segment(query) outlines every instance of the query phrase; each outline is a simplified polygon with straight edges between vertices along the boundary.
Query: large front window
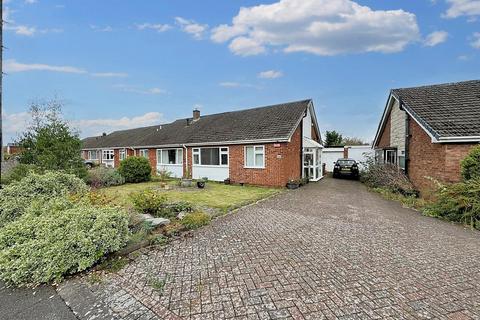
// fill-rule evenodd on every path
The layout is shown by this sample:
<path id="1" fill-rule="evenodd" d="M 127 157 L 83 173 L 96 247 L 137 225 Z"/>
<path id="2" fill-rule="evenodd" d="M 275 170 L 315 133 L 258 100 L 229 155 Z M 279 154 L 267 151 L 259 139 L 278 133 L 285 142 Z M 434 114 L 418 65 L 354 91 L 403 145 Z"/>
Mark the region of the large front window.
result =
<path id="1" fill-rule="evenodd" d="M 126 149 L 120 149 L 119 152 L 119 160 L 121 161 L 125 159 L 126 157 Z"/>
<path id="2" fill-rule="evenodd" d="M 223 147 L 217 148 L 215 147 L 210 148 L 193 148 L 193 165 L 201 165 L 222 166 L 228 166 L 228 147 Z"/>
<path id="3" fill-rule="evenodd" d="M 88 160 L 99 160 L 99 152 L 95 150 L 92 150 L 88 151 Z"/>
<path id="4" fill-rule="evenodd" d="M 113 160 L 114 158 L 114 150 L 102 150 L 102 159 L 105 160 Z"/>
<path id="5" fill-rule="evenodd" d="M 250 168 L 264 168 L 265 166 L 265 147 L 263 146 L 246 146 L 245 149 L 245 167 Z"/>
<path id="6" fill-rule="evenodd" d="M 161 165 L 170 164 L 182 164 L 183 162 L 183 150 L 181 149 L 158 149 L 157 152 L 157 164 L 163 164 Z"/>
<path id="7" fill-rule="evenodd" d="M 148 159 L 149 157 L 149 150 L 147 149 L 142 149 L 139 151 L 139 155 L 142 157 L 144 157 Z"/>

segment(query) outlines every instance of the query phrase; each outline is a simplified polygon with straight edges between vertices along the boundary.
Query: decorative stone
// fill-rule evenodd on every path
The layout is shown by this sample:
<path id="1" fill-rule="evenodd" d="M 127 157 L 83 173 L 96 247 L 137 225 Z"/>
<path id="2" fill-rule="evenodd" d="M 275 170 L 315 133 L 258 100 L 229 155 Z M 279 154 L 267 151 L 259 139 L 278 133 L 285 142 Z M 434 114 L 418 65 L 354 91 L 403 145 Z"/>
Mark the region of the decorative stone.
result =
<path id="1" fill-rule="evenodd" d="M 166 225 L 170 223 L 170 220 L 165 218 L 148 218 L 144 221 L 151 223 L 151 225 L 155 227 L 157 226 Z"/>

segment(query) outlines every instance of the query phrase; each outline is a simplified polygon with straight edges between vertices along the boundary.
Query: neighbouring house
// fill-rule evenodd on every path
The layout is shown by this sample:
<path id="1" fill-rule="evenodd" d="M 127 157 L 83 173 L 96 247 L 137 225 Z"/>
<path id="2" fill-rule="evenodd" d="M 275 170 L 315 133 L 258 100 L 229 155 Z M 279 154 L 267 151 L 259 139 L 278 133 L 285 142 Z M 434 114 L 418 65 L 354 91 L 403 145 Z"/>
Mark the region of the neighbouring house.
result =
<path id="1" fill-rule="evenodd" d="M 4 151 L 4 155 L 12 155 L 21 153 L 22 150 L 20 146 L 14 143 L 8 143 L 4 148 L 3 153 Z"/>
<path id="2" fill-rule="evenodd" d="M 354 159 L 358 163 L 361 170 L 365 168 L 365 165 L 369 158 L 373 159 L 374 155 L 374 151 L 371 145 L 357 145 L 353 146 L 345 145 L 346 146 L 341 146 L 325 147 L 322 151 L 322 158 L 325 165 L 325 170 L 328 172 L 333 172 L 334 166 L 334 162 L 341 158 L 347 158 Z"/>
<path id="3" fill-rule="evenodd" d="M 100 136 L 83 139 L 83 158 L 111 167 L 118 167 L 121 160 L 133 155 L 148 158 L 155 172 L 166 170 L 176 177 L 188 176 L 198 180 L 206 176 L 209 180 L 222 181 L 228 178 L 234 183 L 240 183 L 269 186 L 284 186 L 288 181 L 306 177 L 316 182 L 323 176 L 321 165 L 322 146 L 320 133 L 312 99 L 237 111 L 202 116 L 199 110 L 194 110 L 192 118 L 180 119 L 171 123 L 114 132 Z"/>
<path id="4" fill-rule="evenodd" d="M 458 182 L 461 177 L 461 161 L 469 152 L 471 148 L 480 142 L 480 80 L 470 81 L 391 90 L 374 142 L 376 162 L 394 164 L 403 169 L 415 186 L 423 192 L 433 188 L 432 178 L 441 182 Z"/>

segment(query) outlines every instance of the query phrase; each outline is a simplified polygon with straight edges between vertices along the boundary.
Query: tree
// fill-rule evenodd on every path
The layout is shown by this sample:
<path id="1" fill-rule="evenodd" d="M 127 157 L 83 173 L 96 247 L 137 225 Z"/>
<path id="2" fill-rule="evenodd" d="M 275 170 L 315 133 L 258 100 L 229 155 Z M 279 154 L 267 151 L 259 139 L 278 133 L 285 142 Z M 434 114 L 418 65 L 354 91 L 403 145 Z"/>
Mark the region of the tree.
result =
<path id="1" fill-rule="evenodd" d="M 326 131 L 325 140 L 325 147 L 337 146 L 342 144 L 342 139 L 343 139 L 342 135 L 334 130 L 335 131 Z"/>
<path id="2" fill-rule="evenodd" d="M 62 116 L 62 104 L 58 99 L 54 99 L 44 102 L 35 102 L 30 105 L 31 122 L 20 138 L 19 145 L 22 150 L 19 159 L 20 163 L 36 165 L 45 170 L 62 170 L 66 172 L 73 173 L 82 178 L 86 178 L 86 171 L 83 160 L 81 156 L 81 142 L 78 132 L 72 129 Z"/>
<path id="3" fill-rule="evenodd" d="M 342 139 L 342 145 L 355 146 L 363 145 L 367 145 L 369 144 L 362 139 L 357 137 L 347 137 Z"/>

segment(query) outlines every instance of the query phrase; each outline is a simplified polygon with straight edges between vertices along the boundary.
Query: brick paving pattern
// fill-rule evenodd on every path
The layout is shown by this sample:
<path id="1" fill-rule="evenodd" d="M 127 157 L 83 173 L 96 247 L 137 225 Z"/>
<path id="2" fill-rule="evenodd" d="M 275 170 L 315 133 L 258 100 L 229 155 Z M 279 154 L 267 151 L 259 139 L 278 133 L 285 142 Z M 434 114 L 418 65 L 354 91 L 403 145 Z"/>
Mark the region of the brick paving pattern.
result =
<path id="1" fill-rule="evenodd" d="M 144 250 L 138 258 L 117 274 L 108 275 L 101 285 L 90 286 L 85 280 L 77 279 L 63 284 L 59 293 L 85 291 L 108 308 L 104 319 L 349 319 L 480 319 L 480 233 L 463 227 L 423 216 L 396 203 L 381 199 L 378 195 L 370 193 L 357 181 L 326 179 L 318 183 L 309 185 L 299 190 L 288 192 L 214 221 L 211 225 L 194 232 L 193 236 L 175 241 L 163 249 Z M 77 312 L 80 319 L 93 319 L 91 311 Z M 62 296 L 76 310 L 71 301 L 75 300 L 75 294 Z"/>

